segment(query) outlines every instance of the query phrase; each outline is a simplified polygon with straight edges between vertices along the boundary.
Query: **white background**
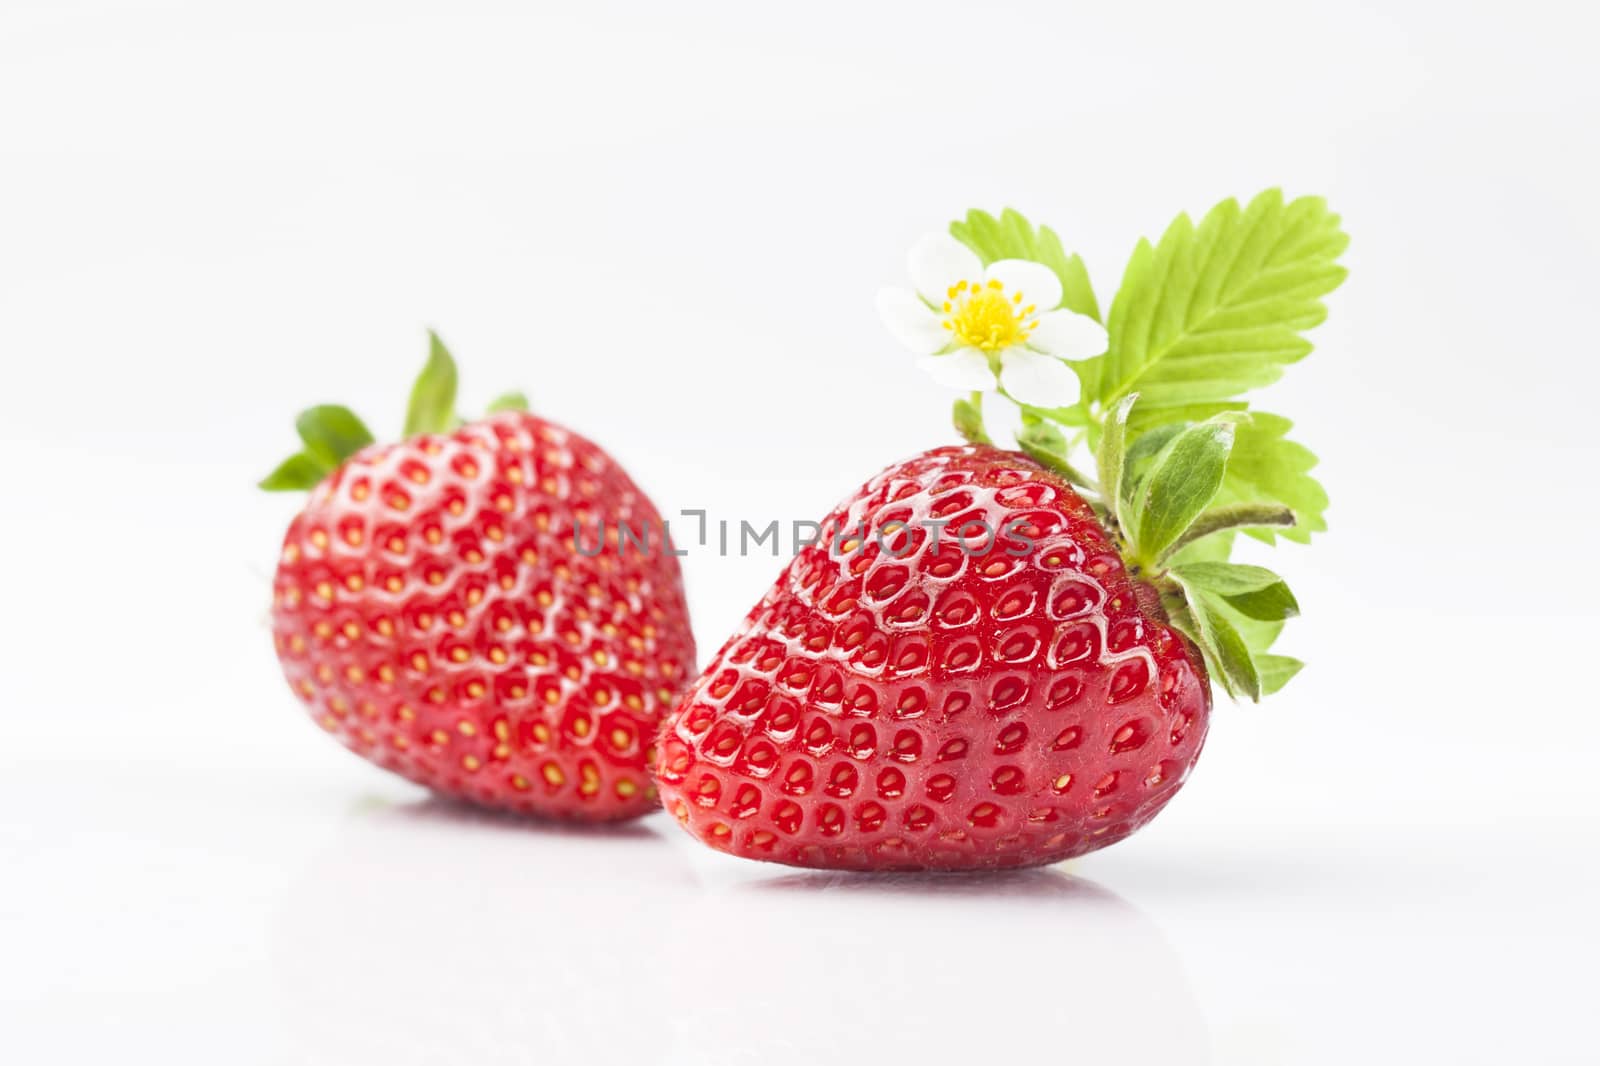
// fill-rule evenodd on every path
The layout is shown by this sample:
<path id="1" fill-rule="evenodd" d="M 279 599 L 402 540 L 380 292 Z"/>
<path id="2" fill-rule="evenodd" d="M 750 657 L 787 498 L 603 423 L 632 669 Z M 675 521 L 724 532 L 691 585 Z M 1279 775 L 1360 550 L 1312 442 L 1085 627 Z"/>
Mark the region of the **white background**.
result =
<path id="1" fill-rule="evenodd" d="M 1575 3 L 737 4 L 112 3 L 4 0 L 0 15 L 0 973 L 0 1055 L 9 1061 L 806 1063 L 838 1061 L 1591 1062 L 1597 870 L 1594 433 L 1600 165 L 1591 25 Z M 1283 642 L 1312 666 L 1267 706 L 1219 707 L 1205 758 L 1178 802 L 1129 842 L 1061 868 L 998 879 L 828 877 L 714 857 L 658 816 L 610 834 L 560 831 L 466 814 L 385 776 L 320 738 L 279 679 L 264 620 L 277 539 L 297 504 L 251 487 L 293 445 L 291 415 L 309 402 L 346 400 L 391 434 L 432 324 L 462 360 L 466 408 L 520 384 L 541 412 L 605 442 L 668 511 L 699 506 L 726 518 L 814 518 L 881 465 L 949 439 L 946 395 L 915 373 L 874 318 L 873 291 L 902 279 L 904 249 L 966 207 L 1014 205 L 1055 226 L 1088 260 L 1105 306 L 1136 236 L 1157 234 L 1173 214 L 1272 185 L 1330 197 L 1354 238 L 1316 353 L 1262 399 L 1323 456 L 1332 531 L 1312 549 L 1278 553 L 1306 611 Z M 703 657 L 775 577 L 778 562 L 700 554 L 685 567 Z"/>

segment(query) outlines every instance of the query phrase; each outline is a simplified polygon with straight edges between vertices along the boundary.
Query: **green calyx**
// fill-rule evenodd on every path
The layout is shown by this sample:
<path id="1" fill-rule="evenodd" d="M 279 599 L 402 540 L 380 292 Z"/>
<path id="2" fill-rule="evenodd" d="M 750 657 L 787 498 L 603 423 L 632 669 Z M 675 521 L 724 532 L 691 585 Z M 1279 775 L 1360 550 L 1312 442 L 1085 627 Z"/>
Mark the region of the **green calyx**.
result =
<path id="1" fill-rule="evenodd" d="M 1181 214 L 1156 243 L 1138 242 L 1106 318 L 1107 350 L 1094 358 L 1068 361 L 1082 385 L 1080 399 L 1070 407 L 1047 410 L 1022 405 L 1017 448 L 1085 493 L 1116 540 L 1134 578 L 1155 587 L 1173 625 L 1194 641 L 1212 676 L 1231 696 L 1256 701 L 1286 685 L 1303 664 L 1271 650 L 1286 620 L 1298 614 L 1298 604 L 1281 577 L 1264 568 L 1229 561 L 1238 533 L 1271 545 L 1281 538 L 1304 544 L 1325 528 L 1326 493 L 1311 474 L 1317 458 L 1289 436 L 1290 420 L 1250 409 L 1245 393 L 1272 383 L 1312 349 L 1304 334 L 1327 316 L 1322 300 L 1347 273 L 1337 260 L 1349 243 L 1338 218 L 1319 197 L 1287 201 L 1271 189 L 1242 206 L 1230 199 L 1211 209 L 1198 224 Z M 1100 311 L 1081 258 L 1068 254 L 1055 232 L 1009 210 L 997 217 L 973 210 L 949 229 L 985 263 L 1020 257 L 1048 265 L 1063 283 L 1062 307 L 1099 320 Z M 979 395 L 957 401 L 952 420 L 964 440 L 989 444 Z M 1093 477 L 1077 456 L 1085 453 L 1093 458 Z"/>
<path id="2" fill-rule="evenodd" d="M 316 405 L 300 413 L 295 424 L 304 448 L 285 460 L 257 485 L 265 491 L 303 491 L 311 489 L 357 451 L 375 442 L 373 435 L 359 417 L 346 407 L 338 405 Z M 445 433 L 458 427 L 462 421 L 455 411 L 458 375 L 455 361 L 438 335 L 431 331 L 428 359 L 413 385 L 404 426 L 405 438 L 426 433 Z M 488 413 L 509 410 L 528 410 L 527 398 L 519 392 L 509 392 L 490 403 Z"/>

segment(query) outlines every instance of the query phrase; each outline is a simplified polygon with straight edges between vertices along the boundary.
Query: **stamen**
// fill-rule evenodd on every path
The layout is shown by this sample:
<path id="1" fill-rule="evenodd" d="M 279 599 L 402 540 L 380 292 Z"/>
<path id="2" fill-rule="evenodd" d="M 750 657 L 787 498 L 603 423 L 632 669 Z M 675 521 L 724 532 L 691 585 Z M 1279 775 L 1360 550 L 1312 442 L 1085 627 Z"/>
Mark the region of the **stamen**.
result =
<path id="1" fill-rule="evenodd" d="M 1034 305 L 1022 306 L 1025 294 L 1018 292 L 1009 295 L 1005 292 L 1003 283 L 996 279 L 971 284 L 970 293 L 946 305 L 946 315 L 941 324 L 962 343 L 990 353 L 1025 342 L 1037 325 L 1037 320 L 1030 317 L 1036 309 Z M 957 291 L 966 289 L 968 283 L 962 282 L 956 287 Z"/>

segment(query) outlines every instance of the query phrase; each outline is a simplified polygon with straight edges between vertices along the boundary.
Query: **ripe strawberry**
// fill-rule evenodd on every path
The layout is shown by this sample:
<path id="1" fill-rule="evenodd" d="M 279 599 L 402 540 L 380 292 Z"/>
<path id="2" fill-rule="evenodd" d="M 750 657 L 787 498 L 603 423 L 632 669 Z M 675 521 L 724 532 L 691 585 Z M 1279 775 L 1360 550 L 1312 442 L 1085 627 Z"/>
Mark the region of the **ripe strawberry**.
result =
<path id="1" fill-rule="evenodd" d="M 863 869 L 1027 866 L 1069 858 L 1124 838 L 1155 815 L 1172 798 L 1199 754 L 1211 703 L 1203 665 L 1166 621 L 1152 590 L 1133 581 L 1091 508 L 1066 482 L 1027 457 L 985 446 L 937 448 L 881 472 L 824 520 L 822 539 L 799 554 L 670 714 L 657 769 L 666 806 L 700 840 L 735 854 L 797 865 Z M 929 520 L 945 521 L 937 546 Z"/>
<path id="2" fill-rule="evenodd" d="M 824 520 L 821 541 L 803 549 L 667 717 L 657 770 L 665 805 L 697 839 L 739 856 L 817 867 L 967 869 L 1025 866 L 1071 858 L 1121 840 L 1155 816 L 1181 787 L 1202 749 L 1211 709 L 1210 682 L 1253 701 L 1284 686 L 1302 664 L 1269 650 L 1298 604 L 1276 573 L 1228 561 L 1235 533 L 1306 540 L 1321 524 L 1327 495 L 1308 473 L 1316 457 L 1286 436 L 1287 419 L 1248 411 L 1239 393 L 1270 382 L 1311 347 L 1299 334 L 1326 315 L 1318 298 L 1340 284 L 1345 236 L 1321 199 L 1285 200 L 1272 189 L 1242 208 L 1225 200 L 1198 225 L 1181 215 L 1156 245 L 1138 244 L 1103 327 L 1082 260 L 1066 254 L 1054 232 L 1008 210 L 998 218 L 978 211 L 917 243 L 908 264 L 914 288 L 881 291 L 877 305 L 891 331 L 938 381 L 967 393 L 953 405 L 954 425 L 970 445 L 929 451 L 879 473 Z M 1019 453 L 993 448 L 982 418 L 987 395 L 1020 407 Z M 1069 460 L 1077 442 L 1093 444 L 1097 480 L 1084 476 Z"/>
<path id="3" fill-rule="evenodd" d="M 656 510 L 613 459 L 591 441 L 522 410 L 508 409 L 454 429 L 454 363 L 435 337 L 430 361 L 417 385 L 404 443 L 372 445 L 370 433 L 343 407 L 312 408 L 298 423 L 307 447 L 262 483 L 269 489 L 312 488 L 310 500 L 289 526 L 274 583 L 273 630 L 284 675 L 318 723 L 359 755 L 431 789 L 491 807 L 598 821 L 638 816 L 656 807 L 650 770 L 660 718 L 695 663 L 679 568 L 670 551 L 620 551 L 616 530 L 662 529 Z M 593 551 L 597 526 L 608 533 L 602 551 Z M 514 396 L 496 407 L 522 406 Z"/>

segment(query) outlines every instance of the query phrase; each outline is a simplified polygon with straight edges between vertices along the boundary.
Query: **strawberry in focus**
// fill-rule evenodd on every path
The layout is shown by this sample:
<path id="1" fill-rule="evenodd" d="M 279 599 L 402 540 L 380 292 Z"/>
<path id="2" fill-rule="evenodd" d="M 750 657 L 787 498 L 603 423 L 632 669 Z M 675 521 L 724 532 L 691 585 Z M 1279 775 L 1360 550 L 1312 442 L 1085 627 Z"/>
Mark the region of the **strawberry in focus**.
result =
<path id="1" fill-rule="evenodd" d="M 524 410 L 520 397 L 508 396 L 483 420 L 459 426 L 454 414 L 455 367 L 437 336 L 414 393 L 404 442 L 379 445 L 346 408 L 320 407 L 305 412 L 297 424 L 307 447 L 262 482 L 265 489 L 311 489 L 309 501 L 288 528 L 274 582 L 272 632 L 285 677 L 319 725 L 357 754 L 432 790 L 489 807 L 586 820 L 628 819 L 656 808 L 651 766 L 661 717 L 694 665 L 694 650 L 677 560 L 669 551 L 622 551 L 615 530 L 662 530 L 657 510 L 613 459 L 594 443 Z"/>
<path id="2" fill-rule="evenodd" d="M 1307 542 L 1323 525 L 1326 495 L 1309 473 L 1316 461 L 1281 416 L 1251 410 L 1241 394 L 1271 382 L 1312 348 L 1301 334 L 1326 316 L 1320 298 L 1341 283 L 1346 236 L 1323 200 L 1265 191 L 1247 204 L 1223 200 L 1197 224 L 1181 214 L 1156 243 L 1138 242 L 1104 324 L 1082 260 L 1013 210 L 995 217 L 977 210 L 914 246 L 907 266 L 913 288 L 884 289 L 877 304 L 888 328 L 939 383 L 962 390 L 952 418 L 967 446 L 932 449 L 878 474 L 823 521 L 821 541 L 803 549 L 674 708 L 665 726 L 657 769 L 665 806 L 700 841 L 738 856 L 821 868 L 966 870 L 1037 865 L 1084 854 L 1126 838 L 1166 806 L 1194 768 L 1208 728 L 1212 684 L 1251 702 L 1284 686 L 1303 664 L 1272 649 L 1298 602 L 1273 571 L 1229 560 L 1237 536 Z M 1017 452 L 994 448 L 982 416 L 990 397 L 1018 407 Z M 1081 451 L 1094 460 L 1093 477 L 1079 470 Z"/>
<path id="3" fill-rule="evenodd" d="M 867 869 L 1025 866 L 1062 860 L 1120 840 L 1152 818 L 1172 798 L 1202 749 L 1211 702 L 1203 666 L 1166 619 L 1152 588 L 1139 589 L 1089 505 L 1066 482 L 1026 456 L 984 446 L 938 448 L 883 471 L 825 519 L 820 542 L 803 549 L 674 710 L 662 742 L 659 771 L 665 806 L 700 840 L 735 854 L 803 866 Z"/>

